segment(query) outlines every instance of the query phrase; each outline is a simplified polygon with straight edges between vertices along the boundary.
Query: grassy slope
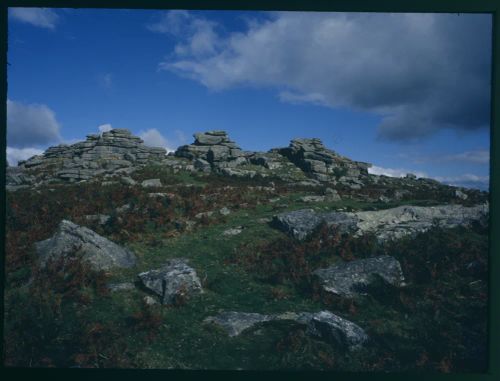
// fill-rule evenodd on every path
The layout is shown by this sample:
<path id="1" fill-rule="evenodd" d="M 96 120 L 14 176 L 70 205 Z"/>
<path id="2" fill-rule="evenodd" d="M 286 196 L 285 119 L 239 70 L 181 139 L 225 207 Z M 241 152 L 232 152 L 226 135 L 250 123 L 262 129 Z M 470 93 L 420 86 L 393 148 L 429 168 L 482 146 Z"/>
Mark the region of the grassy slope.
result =
<path id="1" fill-rule="evenodd" d="M 97 193 L 88 188 L 45 190 L 34 196 L 22 191 L 9 195 L 7 223 L 6 348 L 7 365 L 64 366 L 220 369 L 278 369 L 286 368 L 352 370 L 395 370 L 416 369 L 442 371 L 483 369 L 486 316 L 485 283 L 472 283 L 485 277 L 485 273 L 473 274 L 462 269 L 472 259 L 486 260 L 487 252 L 486 232 L 479 230 L 456 230 L 445 234 L 439 231 L 383 249 L 370 244 L 354 246 L 358 252 L 351 253 L 355 258 L 385 252 L 398 257 L 411 284 L 406 290 L 396 290 L 380 285 L 373 288 L 372 295 L 349 301 L 331 298 L 286 277 L 278 282 L 267 281 L 262 275 L 268 270 L 256 271 L 245 261 L 268 244 L 290 240 L 284 234 L 259 221 L 282 211 L 311 207 L 327 209 L 370 209 L 391 207 L 397 204 L 366 203 L 352 200 L 307 204 L 297 201 L 303 194 L 314 194 L 313 190 L 292 191 L 271 195 L 253 190 L 246 192 L 246 181 L 228 181 L 237 189 L 225 191 L 212 187 L 221 180 L 181 174 L 161 173 L 157 167 L 136 175 L 136 179 L 158 177 L 167 184 L 198 184 L 199 190 L 185 195 L 186 202 L 199 203 L 188 218 L 198 211 L 217 210 L 228 204 L 233 213 L 226 217 L 216 215 L 191 231 L 177 231 L 171 220 L 186 218 L 183 208 L 186 203 L 152 203 L 139 188 L 135 193 L 118 186 L 110 186 Z M 126 215 L 117 227 L 88 225 L 100 233 L 133 249 L 139 260 L 136 269 L 118 271 L 106 276 L 108 282 L 135 281 L 137 273 L 160 266 L 171 258 L 181 257 L 188 258 L 202 280 L 205 292 L 173 307 L 147 306 L 143 303 L 144 291 L 138 290 L 103 293 L 91 279 L 77 277 L 81 272 L 75 271 L 75 284 L 81 291 L 73 292 L 65 277 L 56 292 L 52 280 L 40 275 L 31 286 L 24 285 L 30 276 L 33 259 L 32 242 L 49 237 L 62 217 L 80 222 L 81 214 L 108 213 L 127 202 L 137 204 L 137 211 Z M 363 326 L 374 339 L 368 347 L 356 354 L 346 354 L 323 342 L 310 338 L 300 326 L 285 322 L 263 325 L 232 339 L 215 327 L 202 324 L 204 318 L 226 310 L 267 313 L 291 311 L 316 311 L 327 308 Z M 320 259 L 329 263 L 339 260 L 348 246 L 325 246 Z M 223 230 L 236 226 L 245 227 L 239 236 L 222 236 Z M 300 254 L 301 246 L 291 246 L 276 257 Z M 286 273 L 297 263 L 281 261 L 278 268 Z M 436 204 L 431 199 L 412 202 L 423 205 Z M 306 256 L 305 260 L 315 264 L 316 259 Z M 218 195 L 207 196 L 202 204 L 200 195 Z M 271 203 L 267 201 L 278 197 L 279 201 Z"/>

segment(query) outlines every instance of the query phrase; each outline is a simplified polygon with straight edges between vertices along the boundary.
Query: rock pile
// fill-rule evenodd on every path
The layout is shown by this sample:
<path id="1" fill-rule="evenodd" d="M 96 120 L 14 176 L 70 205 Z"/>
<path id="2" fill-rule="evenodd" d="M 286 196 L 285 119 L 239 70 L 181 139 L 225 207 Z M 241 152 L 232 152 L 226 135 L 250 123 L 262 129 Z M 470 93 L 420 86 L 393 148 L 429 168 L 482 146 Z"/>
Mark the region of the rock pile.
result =
<path id="1" fill-rule="evenodd" d="M 60 179 L 72 182 L 90 179 L 98 175 L 120 171 L 124 173 L 130 173 L 140 166 L 152 161 L 160 162 L 166 155 L 165 149 L 145 146 L 140 138 L 132 135 L 127 129 L 114 129 L 100 135 L 96 134 L 88 135 L 86 141 L 70 145 L 63 144 L 49 148 L 41 155 L 34 156 L 28 160 L 19 162 L 15 170 L 7 169 L 7 183 L 13 185 L 19 185 L 28 181 L 28 184 L 49 179 Z M 20 172 L 26 176 L 32 174 L 30 179 L 20 179 Z"/>
<path id="2" fill-rule="evenodd" d="M 289 147 L 278 149 L 279 153 L 286 157 L 292 162 L 313 178 L 322 181 L 336 181 L 346 184 L 354 184 L 363 185 L 362 178 L 368 176 L 368 169 L 372 164 L 361 162 L 353 161 L 345 157 L 343 157 L 325 147 L 319 138 L 308 139 L 293 139 L 290 144 Z"/>
<path id="3" fill-rule="evenodd" d="M 193 144 L 181 146 L 175 152 L 175 156 L 187 158 L 193 161 L 196 169 L 209 172 L 212 169 L 233 168 L 239 165 L 246 163 L 248 154 L 243 151 L 236 143 L 230 140 L 226 132 L 217 130 L 200 133 L 194 133 L 195 140 Z"/>
<path id="4" fill-rule="evenodd" d="M 305 238 L 317 228 L 323 222 L 330 226 L 334 226 L 342 232 L 350 232 L 358 236 L 368 233 L 372 233 L 376 235 L 379 241 L 384 241 L 398 239 L 407 235 L 412 235 L 429 230 L 436 223 L 443 228 L 449 228 L 461 225 L 465 226 L 475 222 L 486 225 L 489 212 L 489 203 L 468 207 L 455 204 L 425 207 L 404 205 L 399 207 L 375 211 L 347 212 L 335 212 L 318 213 L 311 209 L 305 209 L 277 214 L 273 219 L 273 225 L 289 234 L 295 238 L 301 240 Z"/>
<path id="5" fill-rule="evenodd" d="M 80 258 L 89 262 L 95 270 L 108 270 L 114 268 L 129 268 L 135 266 L 136 260 L 135 255 L 130 251 L 121 247 L 96 233 L 88 228 L 79 226 L 67 220 L 62 220 L 57 229 L 56 233 L 49 239 L 35 243 L 35 247 L 41 266 L 44 267 L 49 260 L 56 260 L 60 258 Z"/>

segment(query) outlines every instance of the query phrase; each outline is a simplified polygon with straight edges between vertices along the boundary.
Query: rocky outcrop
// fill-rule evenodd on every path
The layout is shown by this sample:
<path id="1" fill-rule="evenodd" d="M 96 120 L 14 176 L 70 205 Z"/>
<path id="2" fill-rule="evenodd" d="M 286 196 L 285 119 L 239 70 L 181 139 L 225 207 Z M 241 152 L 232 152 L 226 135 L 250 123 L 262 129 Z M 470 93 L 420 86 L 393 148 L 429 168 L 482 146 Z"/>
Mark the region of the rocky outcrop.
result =
<path id="1" fill-rule="evenodd" d="M 246 163 L 248 154 L 243 151 L 235 142 L 231 141 L 225 131 L 210 131 L 202 133 L 194 133 L 195 140 L 193 144 L 181 146 L 175 152 L 175 156 L 189 159 L 193 161 L 196 169 L 203 171 L 208 171 L 212 169 L 233 168 L 239 165 Z"/>
<path id="2" fill-rule="evenodd" d="M 134 266 L 136 262 L 135 255 L 127 249 L 121 247 L 96 233 L 88 228 L 79 226 L 67 220 L 62 220 L 57 229 L 56 233 L 49 239 L 35 243 L 36 252 L 41 266 L 44 267 L 48 260 L 56 260 L 63 257 L 70 258 L 80 258 L 89 262 L 94 269 L 99 270 L 109 270 L 115 268 L 129 268 Z"/>
<path id="3" fill-rule="evenodd" d="M 307 327 L 306 332 L 312 335 L 344 349 L 353 350 L 360 349 L 364 343 L 368 340 L 368 336 L 363 329 L 354 323 L 340 317 L 328 311 L 321 311 L 316 313 L 302 312 L 287 312 L 280 314 L 268 315 L 256 313 L 236 312 L 230 311 L 221 313 L 216 316 L 212 316 L 205 319 L 204 322 L 214 324 L 225 330 L 228 335 L 232 337 L 236 336 L 258 324 L 284 320 L 289 320 Z"/>
<path id="4" fill-rule="evenodd" d="M 310 209 L 306 209 L 278 214 L 273 219 L 273 225 L 289 234 L 295 238 L 301 240 L 305 238 L 315 230 L 322 222 L 330 226 L 335 226 L 341 233 L 348 232 L 358 236 L 368 233 L 375 234 L 379 241 L 384 241 L 398 239 L 408 235 L 414 235 L 428 230 L 436 224 L 444 228 L 450 228 L 462 225 L 467 226 L 474 222 L 487 224 L 489 209 L 489 204 L 485 203 L 471 207 L 465 207 L 457 204 L 426 207 L 406 205 L 394 208 L 375 211 L 347 212 L 332 212 L 320 213 Z"/>
<path id="5" fill-rule="evenodd" d="M 186 298 L 192 295 L 203 292 L 200 280 L 197 275 L 196 271 L 191 267 L 187 265 L 187 259 L 173 259 L 161 268 L 141 273 L 137 276 L 146 288 L 155 293 L 159 297 L 162 304 L 174 304 L 178 298 Z"/>
<path id="6" fill-rule="evenodd" d="M 368 169 L 372 164 L 361 162 L 353 161 L 336 153 L 326 148 L 323 144 L 320 139 L 312 138 L 314 139 L 293 139 L 288 147 L 277 150 L 279 153 L 286 157 L 311 177 L 321 181 L 333 181 L 348 184 L 363 184 L 362 179 L 368 176 Z"/>
<path id="7" fill-rule="evenodd" d="M 324 290 L 343 297 L 353 297 L 360 293 L 364 292 L 367 286 L 374 280 L 374 276 L 379 276 L 386 282 L 394 286 L 399 287 L 404 285 L 404 278 L 400 264 L 395 258 L 388 256 L 377 257 L 352 261 L 338 264 L 327 268 L 317 270 L 312 273 L 319 278 Z"/>
<path id="8" fill-rule="evenodd" d="M 88 135 L 85 141 L 69 145 L 62 144 L 57 146 L 48 148 L 42 155 L 35 156 L 25 161 L 19 162 L 17 167 L 7 169 L 7 184 L 16 186 L 21 183 L 29 185 L 45 181 L 62 180 L 73 182 L 91 179 L 99 175 L 118 173 L 128 174 L 143 165 L 151 161 L 160 162 L 166 157 L 166 149 L 145 146 L 140 138 L 132 135 L 127 129 L 114 129 L 100 135 L 96 134 Z"/>

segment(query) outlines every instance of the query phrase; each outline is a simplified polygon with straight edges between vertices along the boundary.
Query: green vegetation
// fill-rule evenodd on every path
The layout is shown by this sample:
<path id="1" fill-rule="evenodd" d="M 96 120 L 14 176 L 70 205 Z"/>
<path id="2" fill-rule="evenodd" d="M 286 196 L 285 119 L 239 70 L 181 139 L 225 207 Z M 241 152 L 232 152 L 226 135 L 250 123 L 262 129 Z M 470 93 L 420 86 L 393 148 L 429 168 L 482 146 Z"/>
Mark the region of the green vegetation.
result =
<path id="1" fill-rule="evenodd" d="M 338 202 L 304 203 L 297 200 L 305 194 L 321 194 L 322 188 L 290 188 L 276 181 L 275 191 L 255 189 L 255 185 L 269 185 L 270 179 L 246 180 L 172 172 L 150 167 L 132 175 L 136 181 L 156 177 L 170 187 L 163 189 L 85 184 L 45 188 L 35 191 L 22 190 L 7 194 L 6 243 L 5 332 L 4 338 L 6 365 L 26 367 L 120 367 L 212 369 L 317 369 L 349 371 L 395 371 L 480 372 L 486 369 L 487 311 L 487 231 L 479 227 L 444 230 L 436 228 L 415 238 L 408 238 L 381 247 L 373 237 L 354 238 L 335 234 L 323 226 L 304 242 L 295 242 L 266 222 L 276 213 L 307 207 L 325 209 L 368 210 L 392 207 L 398 205 L 347 199 Z M 213 325 L 202 324 L 203 319 L 223 311 L 274 313 L 290 311 L 317 311 L 326 309 L 343 316 L 364 328 L 372 340 L 362 351 L 346 353 L 327 343 L 311 337 L 297 324 L 283 321 L 258 326 L 232 338 Z M 83 261 L 53 262 L 43 271 L 37 270 L 33 243 L 50 237 L 63 217 L 88 227 L 135 252 L 138 259 L 137 268 L 108 273 L 92 271 Z M 310 276 L 311 270 L 339 261 L 363 258 L 381 254 L 394 255 L 401 263 L 408 285 L 400 290 L 379 282 L 371 285 L 369 294 L 350 300 L 326 295 Z M 134 282 L 138 273 L 162 266 L 169 258 L 187 257 L 202 281 L 204 293 L 187 300 L 180 300 L 173 306 L 149 305 L 144 302 L 145 293 L 139 289 L 110 292 L 105 285 L 111 282 Z M 84 217 L 97 214 L 111 215 L 103 226 Z M 241 234 L 229 237 L 222 234 L 227 228 L 243 226 Z M 407 203 L 426 205 L 437 204 L 439 200 L 421 198 Z M 149 197 L 150 192 L 165 192 L 167 197 Z M 225 206 L 232 212 L 226 216 L 217 212 Z M 129 208 L 119 213 L 116 209 L 127 204 Z M 198 216 L 209 211 L 215 212 L 210 216 Z"/>

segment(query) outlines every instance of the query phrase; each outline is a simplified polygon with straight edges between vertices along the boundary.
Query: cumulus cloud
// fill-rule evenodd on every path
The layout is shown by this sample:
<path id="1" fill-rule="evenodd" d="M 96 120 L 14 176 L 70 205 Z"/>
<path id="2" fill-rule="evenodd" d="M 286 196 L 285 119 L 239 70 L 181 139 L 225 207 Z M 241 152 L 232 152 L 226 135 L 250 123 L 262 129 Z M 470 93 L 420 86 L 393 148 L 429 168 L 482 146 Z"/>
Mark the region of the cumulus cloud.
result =
<path id="1" fill-rule="evenodd" d="M 414 174 L 418 177 L 428 177 L 428 176 L 425 172 L 419 171 L 412 171 L 407 169 L 397 168 L 386 168 L 373 165 L 373 166 L 368 169 L 369 174 L 379 175 L 383 175 L 391 177 L 403 177 L 410 173 Z"/>
<path id="2" fill-rule="evenodd" d="M 139 136 L 144 142 L 146 146 L 156 147 L 160 147 L 164 148 L 169 152 L 174 151 L 169 142 L 158 130 L 153 128 L 148 130 L 139 132 Z"/>
<path id="3" fill-rule="evenodd" d="M 108 124 L 103 124 L 99 126 L 98 127 L 99 132 L 102 134 L 103 132 L 107 132 L 113 129 L 111 124 L 107 123 Z"/>
<path id="4" fill-rule="evenodd" d="M 437 176 L 433 178 L 448 185 L 459 186 L 469 188 L 475 188 L 483 190 L 489 190 L 489 176 L 481 176 L 473 174 L 465 174 L 457 176 Z"/>
<path id="5" fill-rule="evenodd" d="M 11 166 L 16 166 L 19 161 L 28 159 L 33 156 L 42 154 L 44 151 L 40 149 L 30 147 L 26 148 L 21 148 L 7 147 L 6 151 L 8 164 Z"/>
<path id="6" fill-rule="evenodd" d="M 7 144 L 12 147 L 23 148 L 49 144 L 61 141 L 60 130 L 60 125 L 56 119 L 55 113 L 47 106 L 42 104 L 25 104 L 18 102 L 7 100 Z"/>
<path id="7" fill-rule="evenodd" d="M 44 8 L 9 8 L 9 14 L 12 19 L 35 26 L 43 28 L 51 29 L 55 29 L 59 17 L 56 12 L 50 9 Z"/>
<path id="8" fill-rule="evenodd" d="M 295 103 L 310 102 L 334 108 L 341 107 L 376 113 L 382 118 L 378 129 L 379 137 L 386 140 L 409 141 L 425 137 L 441 129 L 472 130 L 489 127 L 491 39 L 491 15 L 463 14 L 408 14 L 280 12 L 270 13 L 268 19 L 249 22 L 245 32 L 223 32 L 223 28 L 209 20 L 184 11 L 172 11 L 164 14 L 159 22 L 148 27 L 152 31 L 164 33 L 179 39 L 173 50 L 158 67 L 197 81 L 210 89 L 219 91 L 239 86 L 275 87 L 281 100 Z"/>

